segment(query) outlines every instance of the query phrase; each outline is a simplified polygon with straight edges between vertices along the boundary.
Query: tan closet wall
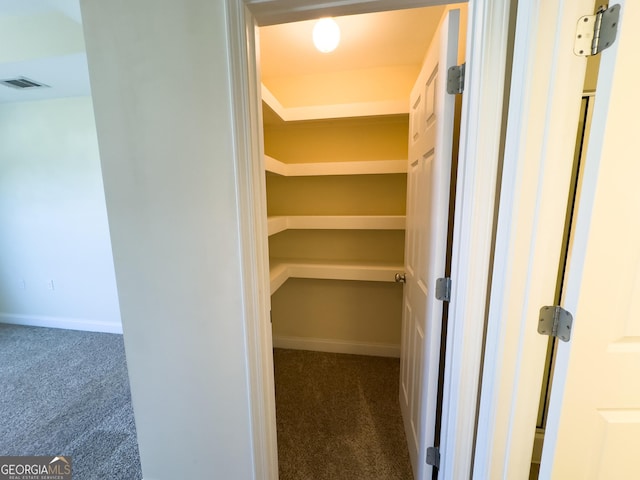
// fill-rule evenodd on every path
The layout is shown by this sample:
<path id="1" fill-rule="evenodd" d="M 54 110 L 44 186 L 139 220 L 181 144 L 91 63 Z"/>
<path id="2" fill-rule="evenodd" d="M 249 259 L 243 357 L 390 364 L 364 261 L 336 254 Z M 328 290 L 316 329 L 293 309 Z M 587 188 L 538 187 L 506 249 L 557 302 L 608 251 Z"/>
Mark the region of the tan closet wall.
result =
<path id="1" fill-rule="evenodd" d="M 272 297 L 273 327 L 275 336 L 315 339 L 352 343 L 370 343 L 388 345 L 400 345 L 402 301 L 402 287 L 390 283 L 308 279 L 289 279 Z"/>

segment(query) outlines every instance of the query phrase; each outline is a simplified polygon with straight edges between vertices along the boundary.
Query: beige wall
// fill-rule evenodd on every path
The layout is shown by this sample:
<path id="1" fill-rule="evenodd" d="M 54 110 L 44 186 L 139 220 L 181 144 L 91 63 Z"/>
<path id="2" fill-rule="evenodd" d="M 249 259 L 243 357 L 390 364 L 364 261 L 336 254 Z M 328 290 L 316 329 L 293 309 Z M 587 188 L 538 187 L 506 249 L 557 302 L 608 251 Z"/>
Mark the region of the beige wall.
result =
<path id="1" fill-rule="evenodd" d="M 400 345 L 402 297 L 402 287 L 398 284 L 378 282 L 343 281 L 307 279 L 289 279 L 272 297 L 272 310 L 275 334 L 287 337 L 301 337 L 382 344 Z"/>
<path id="2" fill-rule="evenodd" d="M 284 258 L 300 260 L 354 262 L 366 262 L 370 261 L 403 264 L 404 240 L 404 231 L 394 230 L 289 230 L 271 237 L 269 243 L 270 255 L 275 258 Z"/>
<path id="3" fill-rule="evenodd" d="M 0 242 L 0 321 L 20 324 L 122 333 L 120 315 L 94 119 L 90 97 L 60 99 L 2 104 L 0 108 Z"/>
<path id="4" fill-rule="evenodd" d="M 285 163 L 333 162 L 344 161 L 397 160 L 407 158 L 408 146 L 408 114 L 384 117 L 375 117 L 287 123 L 276 125 L 265 125 L 264 130 L 265 153 Z"/>
<path id="5" fill-rule="evenodd" d="M 264 441 L 252 407 L 250 364 L 252 357 L 247 350 L 249 324 L 243 265 L 242 212 L 238 190 L 242 154 L 238 153 L 232 95 L 240 95 L 232 77 L 227 2 L 203 0 L 114 0 L 108 1 L 82 0 L 81 4 L 107 208 L 143 477 L 147 480 L 166 480 L 194 478 L 255 479 L 254 442 Z"/>
<path id="6" fill-rule="evenodd" d="M 584 89 L 585 92 L 595 92 L 597 84 L 597 80 L 599 69 L 600 59 L 600 55 L 596 55 L 587 58 L 587 66 L 585 78 Z"/>
<path id="7" fill-rule="evenodd" d="M 406 174 L 325 176 L 317 177 L 284 177 L 268 174 L 267 179 L 267 187 L 268 215 L 405 215 Z"/>

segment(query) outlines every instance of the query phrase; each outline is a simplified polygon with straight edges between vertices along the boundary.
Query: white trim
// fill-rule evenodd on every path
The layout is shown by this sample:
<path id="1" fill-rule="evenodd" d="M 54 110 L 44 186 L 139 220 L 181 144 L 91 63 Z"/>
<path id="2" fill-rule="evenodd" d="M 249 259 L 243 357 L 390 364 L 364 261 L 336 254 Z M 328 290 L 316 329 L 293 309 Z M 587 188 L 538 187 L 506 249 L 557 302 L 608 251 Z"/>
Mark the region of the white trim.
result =
<path id="1" fill-rule="evenodd" d="M 352 161 L 346 162 L 325 162 L 303 163 L 293 163 L 287 164 L 265 155 L 265 169 L 269 172 L 284 176 L 316 176 L 339 175 L 391 174 L 401 174 L 407 172 L 407 160 Z"/>
<path id="2" fill-rule="evenodd" d="M 256 17 L 260 26 L 307 20 L 327 16 L 335 16 L 394 10 L 423 7 L 433 5 L 441 5 L 451 3 L 458 3 L 450 0 L 244 0 Z"/>
<path id="3" fill-rule="evenodd" d="M 269 236 L 288 230 L 322 229 L 339 230 L 405 230 L 406 217 L 403 215 L 373 215 L 355 216 L 349 215 L 327 216 L 300 216 L 273 216 L 268 218 L 268 232 Z"/>
<path id="4" fill-rule="evenodd" d="M 462 114 L 452 265 L 452 300 L 450 304 L 443 405 L 440 479 L 452 479 L 469 478 L 473 448 L 479 377 L 490 264 L 501 134 L 503 126 L 503 92 L 505 81 L 510 5 L 510 0 L 471 0 L 469 4 L 469 25 L 467 33 L 467 72 Z"/>
<path id="5" fill-rule="evenodd" d="M 468 83 L 464 97 L 460 152 L 460 165 L 454 245 L 453 273 L 458 280 L 454 282 L 452 307 L 449 316 L 451 334 L 448 341 L 442 438 L 440 479 L 467 478 L 469 474 L 476 414 L 477 391 L 489 265 L 491 256 L 491 240 L 494 217 L 495 191 L 502 121 L 503 88 L 504 80 L 510 0 L 470 0 L 467 51 Z M 245 0 L 256 17 L 259 25 L 265 25 L 312 18 L 324 15 L 350 14 L 442 4 L 447 1 L 391 0 Z M 240 195 L 260 209 L 264 207 L 265 198 L 239 184 Z M 256 393 L 260 386 L 252 380 L 253 401 L 259 401 Z M 250 85 L 257 93 L 257 80 L 249 78 Z M 249 110 L 237 111 L 238 115 L 250 115 Z M 264 161 L 254 156 L 254 163 L 260 164 Z M 232 93 L 240 94 L 241 86 Z M 277 478 L 264 475 L 256 478 Z M 241 0 L 226 0 L 237 4 Z M 254 121 L 251 128 L 258 128 Z M 256 421 L 268 421 L 265 417 Z"/>
<path id="6" fill-rule="evenodd" d="M 231 74 L 235 87 L 231 93 L 234 122 L 234 133 L 239 213 L 239 236 L 241 240 L 242 256 L 243 301 L 246 341 L 245 347 L 249 369 L 249 383 L 253 456 L 252 461 L 255 480 L 262 479 L 278 480 L 277 444 L 275 410 L 275 394 L 270 313 L 269 268 L 266 205 L 266 186 L 262 131 L 262 104 L 259 99 L 258 85 L 260 74 L 256 60 L 259 49 L 256 43 L 256 21 L 242 0 L 226 0 L 229 34 L 229 58 Z"/>
<path id="7" fill-rule="evenodd" d="M 541 306 L 552 303 L 554 298 L 565 218 L 586 60 L 572 54 L 576 20 L 594 7 L 589 0 L 560 0 L 546 6 L 539 2 L 519 2 L 515 37 L 512 86 L 509 107 L 509 122 L 506 138 L 503 175 L 486 343 L 474 471 L 473 478 L 527 478 L 530 468 L 548 339 L 537 334 L 538 311 Z"/>
<path id="8" fill-rule="evenodd" d="M 110 333 L 119 334 L 123 334 L 122 324 L 118 322 L 108 322 L 97 320 L 35 315 L 29 315 L 5 313 L 0 313 L 0 323 L 16 325 L 44 327 L 84 331 Z"/>
<path id="9" fill-rule="evenodd" d="M 337 353 L 363 355 L 400 358 L 400 344 L 388 344 L 348 341 L 342 340 L 284 336 L 274 335 L 273 342 L 275 348 L 302 350 Z"/>
<path id="10" fill-rule="evenodd" d="M 284 107 L 279 101 L 263 83 L 262 85 L 262 100 L 285 122 L 330 119 L 349 118 L 369 116 L 394 115 L 409 114 L 408 102 L 404 101 L 379 101 L 339 104 L 292 107 Z"/>

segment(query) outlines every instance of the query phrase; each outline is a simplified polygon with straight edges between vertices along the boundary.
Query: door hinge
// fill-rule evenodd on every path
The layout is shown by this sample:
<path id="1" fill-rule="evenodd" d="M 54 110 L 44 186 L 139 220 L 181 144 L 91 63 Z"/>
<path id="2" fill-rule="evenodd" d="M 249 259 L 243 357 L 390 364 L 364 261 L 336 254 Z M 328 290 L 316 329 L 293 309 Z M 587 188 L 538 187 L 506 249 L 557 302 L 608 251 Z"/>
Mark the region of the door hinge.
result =
<path id="1" fill-rule="evenodd" d="M 574 46 L 574 53 L 579 56 L 589 56 L 596 55 L 613 44 L 615 40 L 619 23 L 620 5 L 614 5 L 608 8 L 601 6 L 595 15 L 588 15 L 580 17 L 577 24 L 575 41 Z"/>
<path id="2" fill-rule="evenodd" d="M 440 455 L 439 448 L 437 447 L 428 447 L 426 453 L 426 463 L 436 468 L 439 468 L 440 464 Z"/>
<path id="3" fill-rule="evenodd" d="M 447 76 L 447 93 L 455 95 L 456 94 L 462 94 L 464 89 L 465 74 L 466 64 L 464 63 L 459 66 L 453 66 L 448 69 Z"/>
<path id="4" fill-rule="evenodd" d="M 538 329 L 538 333 L 555 337 L 563 341 L 568 342 L 571 336 L 571 330 L 573 319 L 572 314 L 568 311 L 559 306 L 543 306 L 540 310 Z"/>
<path id="5" fill-rule="evenodd" d="M 435 293 L 436 299 L 443 301 L 449 302 L 451 297 L 452 282 L 450 277 L 437 278 L 436 282 Z"/>

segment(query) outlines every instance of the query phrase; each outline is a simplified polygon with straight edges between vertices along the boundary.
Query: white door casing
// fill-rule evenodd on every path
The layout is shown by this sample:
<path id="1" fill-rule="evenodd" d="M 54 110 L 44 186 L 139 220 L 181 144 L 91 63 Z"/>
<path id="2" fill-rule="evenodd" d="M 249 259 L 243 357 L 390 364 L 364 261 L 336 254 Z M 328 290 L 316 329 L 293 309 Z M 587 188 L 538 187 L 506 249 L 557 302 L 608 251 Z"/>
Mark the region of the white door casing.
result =
<path id="1" fill-rule="evenodd" d="M 570 343 L 559 342 L 541 468 L 541 478 L 640 479 L 640 457 L 637 452 L 640 435 L 640 190 L 637 184 L 640 177 L 640 164 L 634 142 L 637 137 L 637 116 L 640 109 L 640 96 L 634 83 L 640 64 L 635 48 L 640 42 L 640 6 L 637 2 L 620 0 L 621 12 L 617 41 L 602 53 L 590 138 L 578 208 L 574 239 L 566 282 L 565 307 L 575 315 Z"/>
<path id="2" fill-rule="evenodd" d="M 576 134 L 587 59 L 575 55 L 573 51 L 577 21 L 580 17 L 593 11 L 593 0 L 559 0 L 548 5 L 544 2 L 519 2 L 515 28 L 508 119 L 506 129 L 499 209 L 483 365 L 481 396 L 472 478 L 511 479 L 527 478 L 530 468 L 548 338 L 537 333 L 539 308 L 553 303 L 566 214 L 566 204 L 570 185 Z"/>
<path id="3" fill-rule="evenodd" d="M 446 93 L 447 69 L 457 63 L 458 50 L 459 10 L 452 10 L 445 14 L 433 39 L 410 97 L 408 182 L 407 191 L 407 221 L 405 259 L 406 284 L 404 288 L 400 388 L 400 401 L 415 479 L 421 479 L 431 472 L 431 467 L 426 465 L 426 448 L 433 443 L 439 366 L 442 302 L 435 298 L 435 283 L 437 278 L 444 276 L 445 271 L 455 96 Z"/>
<path id="4" fill-rule="evenodd" d="M 493 212 L 503 110 L 503 87 L 505 80 L 510 0 L 474 0 L 469 3 L 469 25 L 467 39 L 467 74 L 463 104 L 458 185 L 462 185 L 456 199 L 456 226 L 452 269 L 460 281 L 453 286 L 449 322 L 452 327 L 449 337 L 442 438 L 446 445 L 441 461 L 440 478 L 456 478 L 468 471 L 471 462 L 478 373 L 480 366 L 482 326 L 491 244 Z M 255 55 L 252 49 L 254 26 L 306 20 L 322 16 L 341 15 L 441 4 L 440 0 L 284 0 L 225 0 L 231 12 L 230 18 L 231 70 L 239 88 L 233 91 L 234 113 L 239 123 L 251 121 L 254 126 L 260 103 L 259 95 L 251 94 L 246 98 L 246 85 L 251 92 L 257 92 L 259 82 L 251 72 L 256 68 Z M 277 461 L 273 418 L 264 399 L 273 385 L 265 389 L 259 378 L 272 378 L 267 363 L 250 362 L 251 403 L 255 436 L 255 478 L 277 478 Z M 242 199 L 240 215 L 247 224 L 256 223 L 254 212 L 264 210 L 264 187 L 256 186 L 255 175 L 260 175 L 263 159 L 258 155 L 260 130 L 248 129 L 239 131 L 237 139 L 238 193 Z M 247 316 L 247 341 L 250 346 L 270 343 L 264 332 L 269 322 L 268 314 Z M 264 248 L 259 239 L 255 248 L 252 236 L 244 236 L 245 248 L 261 258 Z M 267 311 L 257 300 L 256 291 L 250 292 L 246 307 Z M 262 290 L 269 289 L 267 281 Z"/>

